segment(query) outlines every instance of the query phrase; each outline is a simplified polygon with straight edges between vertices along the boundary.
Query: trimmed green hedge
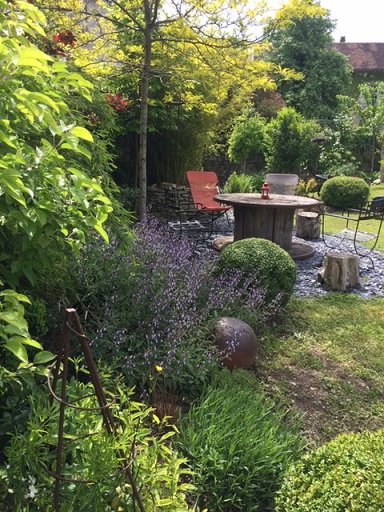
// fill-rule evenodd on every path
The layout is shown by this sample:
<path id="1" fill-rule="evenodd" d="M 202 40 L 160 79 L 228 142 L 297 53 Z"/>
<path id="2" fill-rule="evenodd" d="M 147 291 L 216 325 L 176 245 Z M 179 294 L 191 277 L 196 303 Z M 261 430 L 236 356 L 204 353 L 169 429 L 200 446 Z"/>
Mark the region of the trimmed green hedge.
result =
<path id="1" fill-rule="evenodd" d="M 281 305 L 286 304 L 293 292 L 297 271 L 296 265 L 288 253 L 276 244 L 266 239 L 248 238 L 233 243 L 226 247 L 220 254 L 217 263 L 217 269 L 220 273 L 226 269 L 238 269 L 242 271 L 245 276 L 256 274 L 260 287 L 265 288 L 266 292 L 265 302 L 269 302 L 275 299 L 281 292 Z"/>
<path id="2" fill-rule="evenodd" d="M 375 433 L 367 432 L 339 436 L 322 447 L 303 456 L 299 462 L 291 466 L 284 479 L 283 484 L 276 498 L 276 512 L 378 512 L 384 510 L 384 431 L 380 430 Z"/>
<path id="3" fill-rule="evenodd" d="M 361 178 L 345 176 L 338 176 L 328 179 L 323 185 L 321 189 L 320 196 L 325 205 L 340 209 L 353 208 L 359 209 L 365 205 L 368 199 L 369 193 L 369 185 Z"/>

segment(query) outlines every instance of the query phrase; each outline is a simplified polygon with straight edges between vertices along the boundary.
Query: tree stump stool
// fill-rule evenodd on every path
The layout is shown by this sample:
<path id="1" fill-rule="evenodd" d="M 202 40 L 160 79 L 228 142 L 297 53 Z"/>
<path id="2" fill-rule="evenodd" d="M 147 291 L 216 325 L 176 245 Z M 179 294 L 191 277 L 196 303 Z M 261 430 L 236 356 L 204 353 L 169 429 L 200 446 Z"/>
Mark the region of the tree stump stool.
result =
<path id="1" fill-rule="evenodd" d="M 297 213 L 296 220 L 296 236 L 300 238 L 304 238 L 310 239 L 319 238 L 320 234 L 320 220 L 318 212 L 304 211 Z"/>
<path id="2" fill-rule="evenodd" d="M 346 253 L 330 252 L 325 255 L 322 268 L 319 274 L 319 280 L 325 283 L 331 290 L 338 291 L 344 291 L 348 288 L 352 288 L 360 284 L 359 269 L 359 257 L 356 255 Z"/>

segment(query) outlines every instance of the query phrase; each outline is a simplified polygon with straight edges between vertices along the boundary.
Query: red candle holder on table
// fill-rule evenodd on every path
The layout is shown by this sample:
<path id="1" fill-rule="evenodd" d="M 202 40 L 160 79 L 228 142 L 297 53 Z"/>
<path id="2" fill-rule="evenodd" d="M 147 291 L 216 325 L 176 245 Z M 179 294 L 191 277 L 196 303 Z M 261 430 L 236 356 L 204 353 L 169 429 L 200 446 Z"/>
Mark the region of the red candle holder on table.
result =
<path id="1" fill-rule="evenodd" d="M 261 190 L 261 198 L 264 199 L 270 199 L 269 192 L 270 192 L 270 188 L 268 183 L 266 182 L 262 185 Z"/>

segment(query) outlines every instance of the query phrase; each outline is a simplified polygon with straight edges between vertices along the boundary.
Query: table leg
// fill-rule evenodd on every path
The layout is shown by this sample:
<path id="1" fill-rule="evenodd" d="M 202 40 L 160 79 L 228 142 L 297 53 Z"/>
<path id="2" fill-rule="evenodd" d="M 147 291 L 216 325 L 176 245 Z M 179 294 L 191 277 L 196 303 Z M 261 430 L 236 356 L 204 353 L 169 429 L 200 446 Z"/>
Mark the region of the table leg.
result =
<path id="1" fill-rule="evenodd" d="M 293 229 L 294 209 L 277 209 L 258 207 L 244 207 L 235 205 L 234 210 L 235 222 L 234 231 L 234 240 L 254 237 L 267 239 L 272 241 L 286 250 L 292 248 L 292 235 Z"/>

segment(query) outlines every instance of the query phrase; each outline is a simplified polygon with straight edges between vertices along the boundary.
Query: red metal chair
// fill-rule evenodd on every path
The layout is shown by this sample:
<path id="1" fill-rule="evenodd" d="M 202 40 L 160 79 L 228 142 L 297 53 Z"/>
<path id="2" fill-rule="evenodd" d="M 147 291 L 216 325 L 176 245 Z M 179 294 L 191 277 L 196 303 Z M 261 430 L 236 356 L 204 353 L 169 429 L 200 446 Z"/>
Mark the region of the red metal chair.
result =
<path id="1" fill-rule="evenodd" d="M 216 220 L 223 215 L 227 215 L 227 211 L 232 210 L 232 206 L 224 206 L 214 200 L 214 196 L 218 194 L 219 192 L 217 175 L 213 172 L 207 171 L 187 171 L 186 175 L 194 205 L 201 221 L 207 220 L 209 227 L 209 235 L 212 234 L 215 220 Z M 228 226 L 229 224 L 229 220 L 227 216 Z"/>

